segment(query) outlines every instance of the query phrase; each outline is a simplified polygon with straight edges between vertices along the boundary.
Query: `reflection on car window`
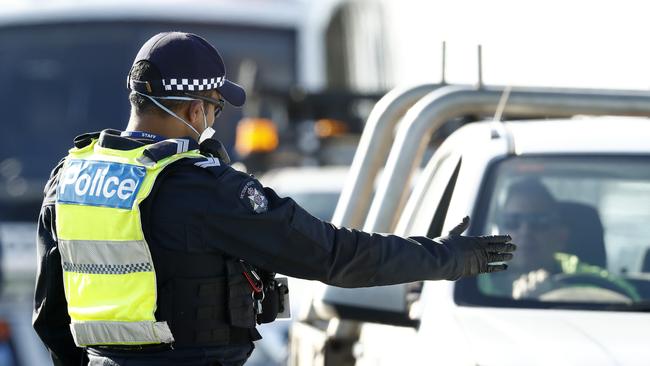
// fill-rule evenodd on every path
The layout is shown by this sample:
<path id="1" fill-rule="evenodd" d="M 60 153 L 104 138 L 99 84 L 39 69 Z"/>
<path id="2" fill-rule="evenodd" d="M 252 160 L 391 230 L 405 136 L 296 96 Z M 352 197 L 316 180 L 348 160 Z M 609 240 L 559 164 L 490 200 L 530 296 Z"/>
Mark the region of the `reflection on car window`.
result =
<path id="1" fill-rule="evenodd" d="M 554 157 L 550 158 L 513 158 L 502 162 L 493 170 L 484 220 L 483 232 L 510 234 L 519 247 L 508 271 L 478 277 L 478 290 L 483 295 L 514 300 L 529 300 L 545 302 L 606 303 L 625 304 L 650 300 L 650 270 L 644 263 L 644 257 L 650 253 L 650 229 L 647 224 L 650 219 L 650 160 L 642 158 L 583 158 Z"/>

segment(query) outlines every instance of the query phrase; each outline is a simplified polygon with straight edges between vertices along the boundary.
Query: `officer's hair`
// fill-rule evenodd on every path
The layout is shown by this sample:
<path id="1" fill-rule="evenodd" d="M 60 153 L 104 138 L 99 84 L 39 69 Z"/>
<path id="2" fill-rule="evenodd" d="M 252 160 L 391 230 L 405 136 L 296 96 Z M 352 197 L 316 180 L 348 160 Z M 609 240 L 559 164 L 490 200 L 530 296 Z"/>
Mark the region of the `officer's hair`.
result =
<path id="1" fill-rule="evenodd" d="M 506 201 L 510 199 L 514 196 L 526 197 L 527 199 L 534 200 L 547 204 L 549 209 L 553 210 L 557 210 L 558 203 L 557 199 L 553 196 L 549 190 L 542 182 L 537 179 L 528 177 L 512 183 L 508 189 L 506 197 Z"/>
<path id="2" fill-rule="evenodd" d="M 169 114 L 156 105 L 147 98 L 132 91 L 129 96 L 129 100 L 135 113 L 139 115 L 148 114 L 154 114 L 160 116 L 166 116 Z M 160 73 L 154 65 L 147 61 L 140 61 L 132 67 L 130 76 L 132 80 L 159 80 L 162 78 Z M 158 99 L 157 101 L 164 106 L 172 111 L 177 112 L 184 103 L 188 103 L 190 101 L 181 101 Z M 184 91 L 165 92 L 165 96 L 186 96 Z M 210 97 L 211 91 L 197 91 L 192 94 Z"/>

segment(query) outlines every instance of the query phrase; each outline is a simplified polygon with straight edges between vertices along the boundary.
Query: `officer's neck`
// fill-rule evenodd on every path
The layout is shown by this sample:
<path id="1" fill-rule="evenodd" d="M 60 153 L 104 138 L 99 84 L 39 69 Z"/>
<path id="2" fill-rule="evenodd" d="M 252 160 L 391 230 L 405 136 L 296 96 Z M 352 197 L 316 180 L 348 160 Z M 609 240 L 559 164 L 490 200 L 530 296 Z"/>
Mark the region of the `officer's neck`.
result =
<path id="1" fill-rule="evenodd" d="M 152 114 L 139 114 L 131 113 L 130 119 L 126 128 L 126 131 L 138 131 L 147 132 L 162 136 L 169 138 L 178 138 L 190 136 L 194 136 L 196 134 L 188 130 L 189 129 L 173 117 L 167 118 Z"/>

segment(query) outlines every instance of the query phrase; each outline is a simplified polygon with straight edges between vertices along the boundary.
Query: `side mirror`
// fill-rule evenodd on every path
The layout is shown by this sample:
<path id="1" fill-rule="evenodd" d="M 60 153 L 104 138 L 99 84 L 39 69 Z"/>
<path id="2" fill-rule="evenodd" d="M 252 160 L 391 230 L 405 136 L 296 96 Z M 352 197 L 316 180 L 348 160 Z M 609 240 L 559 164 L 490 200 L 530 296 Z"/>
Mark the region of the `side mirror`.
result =
<path id="1" fill-rule="evenodd" d="M 409 284 L 351 289 L 327 286 L 321 296 L 314 299 L 314 309 L 321 318 L 326 319 L 337 318 L 362 322 L 379 323 L 398 326 L 415 327 L 419 326 L 419 320 L 409 318 L 409 304 L 407 300 L 409 289 Z"/>

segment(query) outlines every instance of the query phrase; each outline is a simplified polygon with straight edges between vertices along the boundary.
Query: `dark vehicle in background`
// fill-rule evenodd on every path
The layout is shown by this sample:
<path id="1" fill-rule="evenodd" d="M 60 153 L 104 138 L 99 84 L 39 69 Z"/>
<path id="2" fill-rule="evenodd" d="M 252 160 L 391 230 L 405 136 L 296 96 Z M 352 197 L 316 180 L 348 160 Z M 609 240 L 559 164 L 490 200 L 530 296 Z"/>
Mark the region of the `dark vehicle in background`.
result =
<path id="1" fill-rule="evenodd" d="M 57 2 L 51 4 L 26 2 L 0 10 L 0 84 L 0 103 L 4 112 L 0 161 L 0 221 L 32 221 L 40 201 L 41 191 L 50 170 L 66 152 L 76 134 L 108 128 L 122 129 L 129 117 L 128 91 L 126 87 L 126 75 L 139 48 L 149 38 L 160 31 L 179 30 L 200 34 L 218 48 L 227 66 L 228 77 L 242 85 L 248 92 L 247 104 L 241 109 L 227 108 L 214 127 L 234 161 L 249 159 L 254 171 L 263 171 L 275 166 L 330 163 L 349 164 L 357 138 L 340 139 L 333 144 L 331 137 L 360 131 L 368 109 L 381 94 L 377 92 L 361 94 L 348 92 L 341 51 L 335 52 L 345 36 L 340 24 L 342 0 L 312 2 L 303 0 L 261 1 L 142 1 L 135 3 L 123 1 Z M 269 120 L 275 140 L 259 142 L 259 126 L 266 127 Z M 347 151 L 342 159 L 326 153 L 328 144 L 338 152 Z M 253 131 L 242 138 L 235 136 L 237 132 Z M 238 128 L 241 122 L 247 122 L 248 129 Z"/>
<path id="2" fill-rule="evenodd" d="M 254 73 L 256 88 L 287 89 L 298 83 L 297 58 L 297 29 L 288 19 L 265 25 L 252 14 L 243 19 L 243 9 L 222 4 L 212 5 L 202 2 L 160 7 L 157 11 L 146 5 L 83 5 L 52 7 L 12 13 L 0 18 L 0 81 L 4 87 L 0 89 L 0 98 L 4 113 L 2 147 L 0 151 L 0 220 L 5 221 L 33 221 L 40 200 L 42 188 L 50 170 L 66 152 L 75 136 L 81 133 L 109 128 L 122 129 L 129 118 L 128 92 L 125 79 L 134 56 L 145 41 L 158 32 L 176 29 L 200 34 L 218 47 L 228 67 L 228 76 L 250 88 L 253 80 L 244 80 Z M 228 107 L 216 127 L 223 142 L 233 154 L 236 125 L 245 113 L 255 116 L 256 112 Z M 251 93 L 260 110 L 269 105 L 286 109 L 286 105 L 272 97 L 257 98 Z M 278 19 L 290 9 L 274 8 Z"/>

